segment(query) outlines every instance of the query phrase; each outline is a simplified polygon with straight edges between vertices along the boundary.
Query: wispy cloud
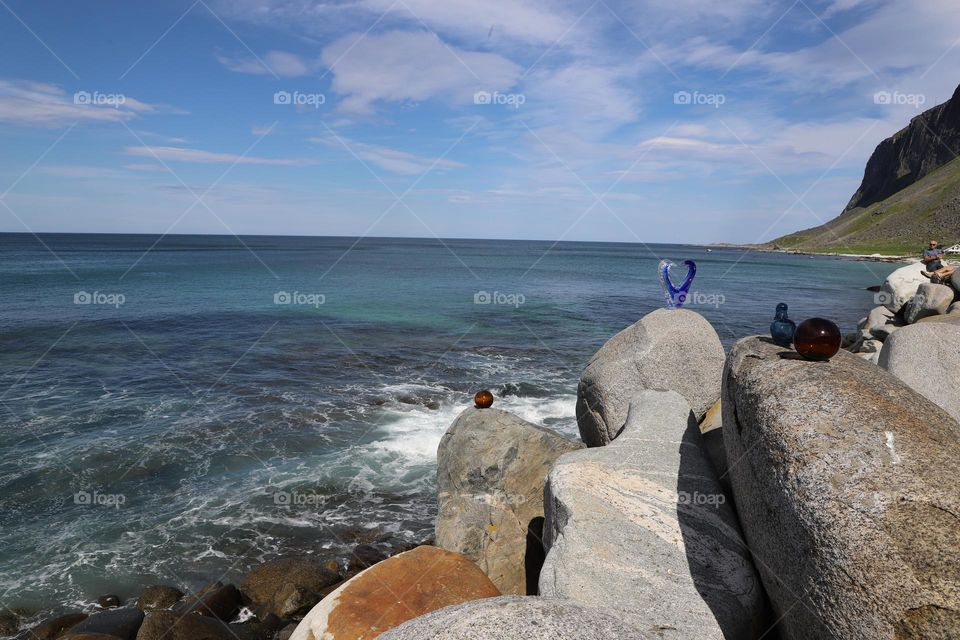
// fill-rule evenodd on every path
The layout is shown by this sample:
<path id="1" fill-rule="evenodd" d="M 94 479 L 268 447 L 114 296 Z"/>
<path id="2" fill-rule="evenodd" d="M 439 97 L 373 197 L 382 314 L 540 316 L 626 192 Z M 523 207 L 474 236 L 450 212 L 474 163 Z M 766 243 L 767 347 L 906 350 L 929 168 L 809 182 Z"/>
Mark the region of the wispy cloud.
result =
<path id="1" fill-rule="evenodd" d="M 297 77 L 306 75 L 314 71 L 317 67 L 317 63 L 309 63 L 296 54 L 274 50 L 269 51 L 258 59 L 253 57 L 242 56 L 238 57 L 231 57 L 219 52 L 215 54 L 217 60 L 231 71 L 259 75 L 276 75 L 282 77 Z"/>
<path id="2" fill-rule="evenodd" d="M 123 149 L 124 153 L 167 161 L 208 164 L 233 164 L 287 166 L 302 166 L 314 164 L 314 160 L 302 158 L 270 158 L 177 147 L 162 146 L 158 147 L 140 146 L 130 146 Z"/>
<path id="3" fill-rule="evenodd" d="M 382 146 L 368 144 L 340 136 L 336 138 L 330 137 L 312 137 L 309 141 L 342 150 L 346 153 L 351 152 L 364 161 L 371 163 L 389 172 L 405 175 L 418 175 L 429 169 L 452 169 L 465 167 L 462 163 L 445 158 L 436 158 Z"/>

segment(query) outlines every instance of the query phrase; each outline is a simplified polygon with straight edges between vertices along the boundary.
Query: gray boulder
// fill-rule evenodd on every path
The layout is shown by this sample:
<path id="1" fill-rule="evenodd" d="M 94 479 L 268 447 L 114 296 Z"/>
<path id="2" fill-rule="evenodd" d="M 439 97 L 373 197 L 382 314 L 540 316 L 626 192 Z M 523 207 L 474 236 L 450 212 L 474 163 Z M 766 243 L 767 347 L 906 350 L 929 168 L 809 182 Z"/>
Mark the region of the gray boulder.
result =
<path id="1" fill-rule="evenodd" d="M 956 393 L 960 385 L 960 326 L 946 323 L 921 323 L 903 329 L 886 342 L 879 358 L 879 364 L 913 389 L 943 409 L 960 422 L 960 394 Z"/>
<path id="2" fill-rule="evenodd" d="M 576 411 L 581 438 L 589 446 L 603 446 L 613 440 L 624 424 L 631 399 L 640 391 L 646 389 L 674 390 L 685 397 L 699 420 L 719 398 L 723 364 L 725 357 L 724 349 L 713 327 L 700 315 L 687 309 L 658 309 L 614 336 L 595 354 L 583 372 L 578 388 Z"/>
<path id="3" fill-rule="evenodd" d="M 905 323 L 895 314 L 884 306 L 879 306 L 870 311 L 865 328 L 868 334 L 864 339 L 874 339 L 882 341 Z"/>
<path id="4" fill-rule="evenodd" d="M 412 620 L 379 636 L 379 640 L 515 640 L 639 640 L 664 636 L 644 634 L 611 614 L 570 601 L 550 598 L 503 596 L 469 602 L 442 609 Z"/>
<path id="5" fill-rule="evenodd" d="M 460 414 L 442 438 L 438 450 L 438 467 L 437 472 L 439 511 L 436 525 L 435 546 L 464 555 L 477 563 L 502 593 L 523 595 L 535 593 L 538 573 L 543 560 L 543 552 L 540 540 L 543 516 L 543 487 L 551 466 L 563 454 L 583 448 L 581 444 L 501 410 L 468 408 Z"/>
<path id="6" fill-rule="evenodd" d="M 953 301 L 954 297 L 954 292 L 952 288 L 941 284 L 933 284 L 928 282 L 919 286 L 916 295 L 905 307 L 903 313 L 904 319 L 908 324 L 912 324 L 925 317 L 945 314 Z"/>
<path id="7" fill-rule="evenodd" d="M 544 543 L 549 552 L 540 576 L 540 595 L 571 599 L 589 606 L 611 608 L 619 618 L 652 635 L 659 629 L 672 629 L 678 638 L 750 638 L 764 620 L 763 592 L 733 511 L 701 446 L 699 428 L 687 401 L 676 392 L 641 391 L 631 406 L 624 432 L 609 446 L 566 454 L 551 469 L 546 491 L 546 518 Z"/>
<path id="8" fill-rule="evenodd" d="M 916 293 L 919 286 L 931 281 L 920 273 L 925 269 L 924 263 L 917 262 L 898 269 L 891 273 L 882 284 L 878 301 L 883 300 L 883 305 L 893 312 L 899 312 L 903 307 Z"/>
<path id="9" fill-rule="evenodd" d="M 843 350 L 826 363 L 780 356 L 783 350 L 764 337 L 742 339 L 732 350 L 724 373 L 724 442 L 731 465 L 729 471 L 741 524 L 786 640 L 929 638 L 960 637 L 960 532 L 956 514 L 960 513 L 960 493 L 956 488 L 955 468 L 960 457 L 960 428 L 948 414 L 879 367 Z"/>

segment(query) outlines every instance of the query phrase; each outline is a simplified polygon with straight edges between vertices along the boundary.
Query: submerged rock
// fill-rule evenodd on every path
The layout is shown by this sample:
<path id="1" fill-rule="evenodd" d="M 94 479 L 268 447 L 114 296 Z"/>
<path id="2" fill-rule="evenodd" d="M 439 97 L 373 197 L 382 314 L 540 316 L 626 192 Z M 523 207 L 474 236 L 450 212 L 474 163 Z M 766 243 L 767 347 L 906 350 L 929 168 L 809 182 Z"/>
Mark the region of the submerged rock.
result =
<path id="1" fill-rule="evenodd" d="M 928 282 L 919 286 L 915 296 L 904 308 L 903 312 L 904 320 L 910 325 L 922 318 L 945 314 L 953 301 L 954 291 L 950 287 L 940 284 L 933 284 Z"/>
<path id="2" fill-rule="evenodd" d="M 299 617 L 307 613 L 326 593 L 326 589 L 340 582 L 339 574 L 318 565 L 310 557 L 291 557 L 279 559 L 259 565 L 249 572 L 241 583 L 240 588 L 243 595 L 255 607 L 258 617 L 262 618 L 271 613 L 281 618 Z"/>
<path id="3" fill-rule="evenodd" d="M 646 389 L 674 390 L 685 397 L 699 420 L 718 399 L 725 353 L 717 333 L 706 319 L 692 311 L 684 309 L 658 309 L 616 335 L 604 344 L 587 365 L 579 382 L 576 412 L 582 440 L 589 446 L 602 446 L 613 440 L 624 424 L 631 399 L 640 391 Z"/>
<path id="4" fill-rule="evenodd" d="M 70 613 L 42 622 L 29 630 L 23 632 L 17 636 L 17 640 L 53 640 L 62 636 L 65 632 L 86 619 L 89 615 L 82 613 Z"/>
<path id="5" fill-rule="evenodd" d="M 888 340 L 880 354 L 879 364 L 913 389 L 942 408 L 955 419 L 960 421 L 960 367 L 960 326 L 951 324 L 921 323 L 903 329 Z"/>
<path id="6" fill-rule="evenodd" d="M 289 640 L 370 640 L 410 619 L 437 609 L 471 600 L 501 595 L 496 587 L 473 562 L 461 555 L 434 547 L 422 546 L 377 564 L 352 578 L 314 607 L 297 627 Z"/>
<path id="7" fill-rule="evenodd" d="M 562 454 L 582 448 L 581 444 L 501 410 L 468 408 L 460 414 L 444 435 L 439 445 L 437 474 L 439 510 L 436 527 L 436 546 L 461 554 L 476 562 L 502 593 L 523 595 L 535 592 L 543 555 L 540 532 L 543 515 L 543 486 L 551 466 Z"/>
<path id="8" fill-rule="evenodd" d="M 724 381 L 724 437 L 738 513 L 785 640 L 929 638 L 960 636 L 960 528 L 957 524 L 960 502 L 954 471 L 960 456 L 960 429 L 949 415 L 885 371 L 843 350 L 826 363 L 780 357 L 783 350 L 764 338 L 752 337 L 737 342 L 727 363 Z M 901 630 L 910 627 L 914 635 L 902 635 Z"/>
<path id="9" fill-rule="evenodd" d="M 885 280 L 881 288 L 881 298 L 885 307 L 895 313 L 900 311 L 908 301 L 912 299 L 916 293 L 919 286 L 923 284 L 929 284 L 930 280 L 920 273 L 926 268 L 922 263 L 918 262 L 900 268 L 891 273 Z"/>
<path id="10" fill-rule="evenodd" d="M 763 591 L 733 511 L 700 444 L 700 430 L 687 401 L 676 392 L 641 391 L 632 403 L 623 433 L 609 446 L 565 454 L 552 468 L 547 485 L 545 543 L 549 551 L 540 578 L 540 593 L 546 596 L 572 599 L 588 606 L 612 609 L 617 617 L 650 634 L 668 628 L 679 638 L 753 638 L 756 630 L 765 631 Z"/>
<path id="11" fill-rule="evenodd" d="M 659 635 L 646 635 L 609 613 L 567 600 L 552 598 L 502 596 L 469 602 L 442 609 L 410 621 L 380 636 L 380 640 L 522 640 L 638 640 L 663 637 Z"/>

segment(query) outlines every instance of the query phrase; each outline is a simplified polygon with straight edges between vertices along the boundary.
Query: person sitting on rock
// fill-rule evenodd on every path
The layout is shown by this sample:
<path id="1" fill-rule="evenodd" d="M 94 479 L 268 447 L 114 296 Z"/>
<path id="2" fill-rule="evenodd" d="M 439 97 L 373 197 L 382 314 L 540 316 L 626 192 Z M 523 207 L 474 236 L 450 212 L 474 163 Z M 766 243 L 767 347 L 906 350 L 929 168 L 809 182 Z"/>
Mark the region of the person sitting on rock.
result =
<path id="1" fill-rule="evenodd" d="M 929 248 L 923 251 L 922 262 L 927 266 L 927 270 L 921 271 L 922 276 L 929 278 L 935 283 L 941 283 L 948 282 L 957 268 L 951 266 L 947 266 L 943 261 L 944 252 L 938 245 L 937 240 L 931 240 L 929 244 Z"/>

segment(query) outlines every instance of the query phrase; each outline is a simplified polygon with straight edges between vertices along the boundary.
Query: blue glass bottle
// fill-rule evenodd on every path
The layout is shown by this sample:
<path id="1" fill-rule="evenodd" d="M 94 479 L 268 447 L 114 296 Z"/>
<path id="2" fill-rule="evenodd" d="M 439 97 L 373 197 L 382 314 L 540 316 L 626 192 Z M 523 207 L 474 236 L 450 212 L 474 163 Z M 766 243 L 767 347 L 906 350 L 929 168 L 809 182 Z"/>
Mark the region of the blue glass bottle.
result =
<path id="1" fill-rule="evenodd" d="M 789 347 L 793 340 L 796 329 L 796 325 L 788 316 L 788 305 L 785 303 L 779 303 L 776 308 L 776 315 L 774 320 L 770 327 L 771 336 L 776 344 L 785 347 Z"/>

